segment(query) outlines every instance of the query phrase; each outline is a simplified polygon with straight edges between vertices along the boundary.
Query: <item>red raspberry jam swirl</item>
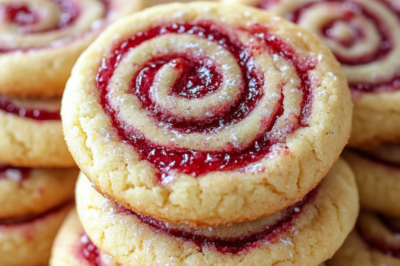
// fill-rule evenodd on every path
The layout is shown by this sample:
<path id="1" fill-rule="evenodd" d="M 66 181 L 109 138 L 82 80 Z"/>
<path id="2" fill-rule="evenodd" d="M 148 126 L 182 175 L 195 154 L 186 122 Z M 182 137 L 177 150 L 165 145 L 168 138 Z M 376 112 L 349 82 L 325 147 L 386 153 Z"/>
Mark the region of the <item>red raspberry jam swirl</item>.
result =
<path id="1" fill-rule="evenodd" d="M 388 167 L 396 168 L 400 169 L 400 162 L 396 160 L 392 159 L 389 158 L 391 157 L 385 156 L 380 155 L 382 154 L 375 153 L 377 152 L 367 150 L 351 149 L 351 151 L 355 153 L 365 159 Z"/>
<path id="2" fill-rule="evenodd" d="M 188 231 L 183 231 L 176 228 L 172 228 L 168 223 L 146 216 L 133 212 L 120 205 L 118 206 L 121 211 L 126 214 L 135 216 L 143 223 L 150 227 L 158 233 L 162 233 L 185 242 L 190 242 L 198 246 L 201 253 L 206 248 L 211 248 L 220 253 L 225 254 L 236 254 L 248 251 L 261 246 L 266 243 L 272 244 L 277 242 L 284 233 L 289 233 L 293 231 L 296 220 L 301 214 L 304 208 L 315 200 L 318 194 L 319 187 L 317 187 L 304 197 L 303 200 L 293 205 L 282 211 L 282 216 L 271 224 L 266 225 L 262 230 L 255 233 L 253 231 L 249 234 L 238 237 L 224 238 L 216 236 L 208 236 Z"/>
<path id="3" fill-rule="evenodd" d="M 78 246 L 78 256 L 88 262 L 90 266 L 109 266 L 103 262 L 101 258 L 102 253 L 101 252 L 93 243 L 88 236 L 87 236 L 85 232 L 81 237 Z"/>
<path id="4" fill-rule="evenodd" d="M 8 165 L 4 165 L 0 164 L 0 179 L 6 179 L 13 180 L 17 182 L 22 182 L 27 179 L 28 179 L 31 173 L 32 169 L 28 168 L 15 167 Z"/>
<path id="5" fill-rule="evenodd" d="M 343 11 L 340 18 L 332 20 L 321 26 L 320 31 L 327 38 L 333 40 L 344 48 L 351 49 L 356 43 L 366 41 L 365 35 L 369 32 L 359 23 L 355 22 L 357 18 L 361 17 L 373 24 L 380 37 L 379 43 L 375 50 L 358 57 L 348 58 L 333 49 L 333 52 L 338 60 L 344 65 L 353 66 L 362 66 L 371 63 L 385 60 L 393 49 L 393 40 L 391 35 L 391 31 L 398 31 L 399 29 L 385 24 L 374 12 L 371 8 L 364 7 L 362 3 L 356 1 L 344 0 L 322 0 L 303 3 L 290 13 L 286 14 L 286 18 L 298 24 L 304 13 L 313 8 L 321 5 L 335 3 L 342 3 Z M 400 68 L 391 79 L 385 80 L 378 80 L 374 83 L 364 82 L 362 80 L 355 82 L 350 82 L 349 86 L 353 90 L 365 92 L 395 91 L 400 89 Z M 332 34 L 332 29 L 338 23 L 344 23 L 352 30 L 353 34 L 344 39 L 339 39 Z M 398 17 L 400 23 L 400 8 L 388 0 L 369 0 L 372 2 L 376 2 L 386 8 L 388 13 L 394 14 Z M 280 0 L 263 0 L 256 6 L 263 9 L 270 9 L 279 4 Z"/>
<path id="6" fill-rule="evenodd" d="M 84 12 L 79 2 L 75 0 L 47 0 L 47 1 L 56 3 L 61 11 L 58 21 L 44 27 L 40 27 L 40 29 L 33 29 L 31 28 L 46 19 L 41 15 L 51 11 L 44 10 L 40 10 L 40 7 L 35 10 L 29 3 L 14 1 L 11 3 L 0 3 L 0 18 L 3 17 L 4 23 L 11 24 L 19 27 L 17 34 L 25 35 L 46 34 L 55 31 L 60 31 L 73 25 Z M 31 49 L 29 48 L 22 48 L 14 47 L 16 48 L 2 47 L 0 44 L 0 53 L 4 53 L 18 51 L 26 51 Z M 107 17 L 110 7 L 109 0 L 98 0 L 104 5 L 106 12 L 103 17 Z M 42 46 L 37 48 L 43 48 Z"/>
<path id="7" fill-rule="evenodd" d="M 400 259 L 400 246 L 395 246 L 397 245 L 389 243 L 382 237 L 378 237 L 370 236 L 363 231 L 360 226 L 356 226 L 356 231 L 358 235 L 368 247 L 369 249 L 374 250 L 389 256 Z M 400 236 L 400 220 L 393 218 L 386 217 L 382 215 L 377 215 L 382 225 L 386 227 L 386 229 L 392 233 L 393 235 Z"/>
<path id="8" fill-rule="evenodd" d="M 142 159 L 151 163 L 159 172 L 159 181 L 164 180 L 173 171 L 190 175 L 197 177 L 215 171 L 224 171 L 242 168 L 265 157 L 271 151 L 271 146 L 278 143 L 280 139 L 290 134 L 299 128 L 308 126 L 307 121 L 312 108 L 314 82 L 311 78 L 311 72 L 315 67 L 314 60 L 298 56 L 293 48 L 269 32 L 267 28 L 255 25 L 250 29 L 235 28 L 226 30 L 224 26 L 207 21 L 200 21 L 196 23 L 167 24 L 161 25 L 140 33 L 116 45 L 111 51 L 111 56 L 104 58 L 96 79 L 99 92 L 101 105 L 110 118 L 112 125 L 122 141 L 132 146 Z M 221 129 L 235 124 L 245 119 L 253 111 L 264 94 L 263 87 L 268 78 L 262 76 L 251 53 L 263 49 L 271 56 L 277 54 L 294 67 L 301 84 L 297 88 L 302 94 L 302 99 L 300 103 L 301 111 L 300 115 L 292 117 L 295 122 L 287 125 L 285 129 L 278 133 L 271 132 L 278 118 L 282 116 L 284 111 L 283 104 L 285 97 L 281 89 L 280 98 L 272 113 L 271 118 L 267 121 L 260 121 L 260 125 L 267 130 L 260 135 L 246 148 L 238 148 L 233 144 L 227 145 L 222 152 L 212 151 L 208 152 L 189 149 L 176 149 L 172 146 L 162 146 L 145 137 L 144 134 L 118 117 L 119 111 L 110 98 L 113 89 L 110 84 L 110 80 L 121 61 L 131 51 L 144 42 L 169 34 L 183 34 L 198 37 L 217 44 L 228 51 L 236 60 L 241 72 L 240 97 L 232 104 L 228 104 L 205 119 L 201 120 L 182 117 L 178 117 L 166 111 L 153 99 L 151 91 L 154 80 L 161 67 L 169 64 L 179 71 L 180 75 L 173 85 L 171 95 L 188 99 L 200 99 L 215 92 L 219 87 L 222 81 L 222 71 L 212 58 L 196 56 L 190 52 L 159 56 L 154 56 L 149 62 L 145 63 L 133 78 L 129 93 L 134 95 L 139 99 L 142 109 L 147 110 L 147 115 L 154 119 L 160 124 L 167 125 L 168 130 L 187 134 L 194 133 L 218 133 Z M 242 44 L 233 31 L 249 33 L 262 47 L 254 47 Z"/>
<path id="9" fill-rule="evenodd" d="M 23 118 L 26 118 L 38 121 L 61 121 L 60 110 L 52 111 L 41 109 L 34 108 L 34 109 L 22 107 L 15 103 L 9 98 L 2 96 L 0 96 L 0 110 L 5 112 L 8 113 L 16 115 Z"/>

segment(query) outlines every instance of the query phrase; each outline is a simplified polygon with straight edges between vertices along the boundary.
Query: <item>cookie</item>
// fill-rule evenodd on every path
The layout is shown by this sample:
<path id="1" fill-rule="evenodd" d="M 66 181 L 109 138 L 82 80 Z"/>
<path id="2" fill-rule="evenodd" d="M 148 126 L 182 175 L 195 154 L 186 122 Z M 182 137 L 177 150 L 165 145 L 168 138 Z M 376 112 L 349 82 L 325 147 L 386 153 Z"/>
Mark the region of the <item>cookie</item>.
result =
<path id="1" fill-rule="evenodd" d="M 377 145 L 384 142 L 391 142 L 400 141 L 400 91 L 400 38 L 400 6 L 398 0 L 352 0 L 336 1 L 324 0 L 320 1 L 308 0 L 225 0 L 225 2 L 247 4 L 262 8 L 283 16 L 315 34 L 330 47 L 346 73 L 353 96 L 354 105 L 353 128 L 351 137 L 349 141 L 349 146 L 360 147 Z"/>
<path id="2" fill-rule="evenodd" d="M 1 24 L 0 29 L 0 78 L 0 93 L 17 96 L 48 96 L 61 95 L 72 68 L 79 56 L 102 30 L 113 21 L 136 11 L 142 7 L 142 0 L 82 0 L 78 1 L 66 0 L 48 1 L 34 0 L 30 1 L 22 0 L 14 1 L 0 1 L 0 8 L 1 12 L 0 17 Z"/>
<path id="3" fill-rule="evenodd" d="M 36 216 L 22 217 L 18 219 L 0 219 L 0 265 L 5 266 L 40 266 L 47 265 L 50 257 L 51 247 L 58 230 L 71 207 L 71 204 L 65 204 Z"/>
<path id="4" fill-rule="evenodd" d="M 400 231 L 400 220 L 382 216 L 372 212 L 362 211 L 357 222 L 356 228 L 350 235 L 344 244 L 331 260 L 327 262 L 327 266 L 340 266 L 344 265 L 349 266 L 396 266 L 400 265 L 400 241 L 399 237 Z"/>
<path id="5" fill-rule="evenodd" d="M 49 266 L 118 266 L 114 264 L 109 256 L 102 253 L 94 245 L 85 233 L 75 209 L 73 208 L 64 222 L 57 235 L 52 248 L 52 253 Z"/>
<path id="6" fill-rule="evenodd" d="M 28 167 L 72 167 L 76 165 L 66 146 L 64 139 L 61 122 L 60 112 L 61 98 L 45 99 L 20 98 L 0 96 L 0 150 L 8 152 L 0 152 L 0 162 L 7 164 Z"/>
<path id="7" fill-rule="evenodd" d="M 311 192 L 301 201 L 280 212 L 268 217 L 250 222 L 221 227 L 192 228 L 185 224 L 176 225 L 160 221 L 153 218 L 135 213 L 105 198 L 94 189 L 89 181 L 82 175 L 78 180 L 76 193 L 77 197 L 77 210 L 85 230 L 95 244 L 104 252 L 111 255 L 116 263 L 123 265 L 202 265 L 233 265 L 237 266 L 264 265 L 301 265 L 316 266 L 330 258 L 341 245 L 354 226 L 358 212 L 358 199 L 356 185 L 353 174 L 348 165 L 341 159 L 332 169 L 319 186 Z"/>
<path id="8" fill-rule="evenodd" d="M 296 26 L 266 12 L 237 5 L 201 2 L 186 4 L 173 4 L 153 7 L 120 21 L 106 30 L 81 57 L 74 69 L 67 86 L 62 105 L 63 128 L 70 151 L 80 167 L 101 193 L 134 211 L 173 223 L 188 223 L 198 226 L 215 225 L 254 220 L 282 210 L 300 200 L 317 185 L 337 159 L 349 136 L 352 107 L 350 95 L 344 75 L 330 51 L 310 34 Z"/>
<path id="9" fill-rule="evenodd" d="M 21 168 L 3 165 L 0 165 L 0 219 L 11 218 L 15 218 L 25 216 L 37 215 L 73 199 L 75 183 L 79 172 L 78 168 L 59 169 Z"/>
<path id="10" fill-rule="evenodd" d="M 400 218 L 400 197 L 399 193 L 400 189 L 400 144 L 387 144 L 371 149 L 348 149 L 343 155 L 349 163 L 355 174 L 359 189 L 361 206 L 366 209 L 385 214 L 391 216 Z"/>

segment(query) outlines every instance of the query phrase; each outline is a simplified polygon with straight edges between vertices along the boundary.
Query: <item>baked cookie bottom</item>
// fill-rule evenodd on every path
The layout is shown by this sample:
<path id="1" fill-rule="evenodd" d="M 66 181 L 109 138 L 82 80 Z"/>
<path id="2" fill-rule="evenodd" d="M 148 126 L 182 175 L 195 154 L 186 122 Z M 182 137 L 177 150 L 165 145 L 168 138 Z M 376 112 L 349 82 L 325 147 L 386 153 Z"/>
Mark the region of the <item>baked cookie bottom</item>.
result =
<path id="1" fill-rule="evenodd" d="M 79 178 L 76 191 L 77 197 L 77 209 L 85 230 L 95 244 L 99 249 L 113 257 L 115 262 L 125 265 L 237 265 L 318 265 L 331 257 L 341 245 L 354 225 L 358 211 L 358 195 L 354 177 L 350 169 L 344 161 L 340 160 L 317 188 L 301 202 L 289 209 L 269 217 L 246 223 L 235 224 L 231 226 L 214 228 L 192 228 L 187 225 L 176 225 L 163 222 L 134 213 L 105 198 L 96 191 L 84 175 Z"/>

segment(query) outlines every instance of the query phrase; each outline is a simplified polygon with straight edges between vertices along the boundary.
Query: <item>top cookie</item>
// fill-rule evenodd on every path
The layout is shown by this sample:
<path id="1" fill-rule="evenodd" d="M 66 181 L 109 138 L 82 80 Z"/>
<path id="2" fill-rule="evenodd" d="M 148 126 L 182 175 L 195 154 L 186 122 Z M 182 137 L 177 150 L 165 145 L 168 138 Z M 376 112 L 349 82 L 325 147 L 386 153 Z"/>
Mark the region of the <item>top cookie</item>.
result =
<path id="1" fill-rule="evenodd" d="M 82 0 L 78 1 L 66 0 L 49 1 L 45 0 L 19 0 L 15 1 L 7 0 L 0 0 L 0 69 L 0 94 L 5 94 L 17 96 L 50 96 L 61 95 L 63 91 L 71 70 L 78 57 L 101 31 L 111 22 L 138 10 L 142 7 L 142 0 Z"/>
<path id="2" fill-rule="evenodd" d="M 396 0 L 343 0 L 337 1 L 323 0 L 225 0 L 225 2 L 246 4 L 262 8 L 285 17 L 312 32 L 329 46 L 341 64 L 347 76 L 353 96 L 354 106 L 354 113 L 352 134 L 348 145 L 358 147 L 372 146 L 387 142 L 400 141 L 400 78 L 400 2 Z"/>
<path id="3" fill-rule="evenodd" d="M 252 220 L 277 212 L 299 201 L 318 184 L 338 157 L 349 137 L 352 110 L 351 98 L 344 75 L 330 51 L 309 33 L 290 23 L 262 11 L 237 5 L 199 2 L 190 4 L 172 4 L 152 8 L 136 14 L 113 25 L 102 34 L 80 58 L 67 85 L 62 105 L 63 128 L 70 151 L 80 167 L 101 193 L 134 211 L 173 223 L 190 223 L 194 226 L 215 225 Z"/>

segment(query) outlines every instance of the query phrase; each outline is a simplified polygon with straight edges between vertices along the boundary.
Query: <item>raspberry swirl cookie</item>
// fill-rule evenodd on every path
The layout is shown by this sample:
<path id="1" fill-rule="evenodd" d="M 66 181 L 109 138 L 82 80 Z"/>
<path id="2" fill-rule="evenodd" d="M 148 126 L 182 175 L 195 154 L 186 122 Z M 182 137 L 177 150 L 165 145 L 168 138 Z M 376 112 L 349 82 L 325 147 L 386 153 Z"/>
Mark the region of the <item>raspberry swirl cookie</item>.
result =
<path id="1" fill-rule="evenodd" d="M 18 96 L 42 96 L 61 95 L 73 65 L 79 56 L 96 36 L 111 22 L 126 15 L 139 10 L 142 6 L 141 0 L 14 0 L 0 0 L 0 66 L 2 70 L 0 74 L 0 93 Z"/>
<path id="2" fill-rule="evenodd" d="M 49 266 L 117 266 L 112 260 L 110 256 L 104 254 L 96 247 L 85 233 L 75 209 L 74 207 L 68 215 L 59 232 L 54 242 Z"/>
<path id="3" fill-rule="evenodd" d="M 260 10 L 240 6 L 205 3 L 174 4 L 155 7 L 134 15 L 115 24 L 97 39 L 79 60 L 68 83 L 62 106 L 63 128 L 70 151 L 83 171 L 102 194 L 117 201 L 128 209 L 169 222 L 197 225 L 216 225 L 256 219 L 279 211 L 300 200 L 317 185 L 338 157 L 348 138 L 351 121 L 351 98 L 343 73 L 329 50 L 310 34 L 294 25 Z M 322 55 L 325 61 L 317 60 Z"/>
<path id="4" fill-rule="evenodd" d="M 39 215 L 22 217 L 15 219 L 0 219 L 0 265 L 5 266 L 40 266 L 47 265 L 50 257 L 51 247 L 58 230 L 69 211 L 72 205 L 68 204 L 65 204 L 60 206 Z"/>
<path id="5" fill-rule="evenodd" d="M 0 165 L 0 219 L 37 215 L 73 199 L 75 183 L 78 175 L 78 169 L 74 168 L 68 169 L 37 169 L 21 168 L 3 165 Z"/>
<path id="6" fill-rule="evenodd" d="M 361 147 L 368 145 L 375 145 L 387 141 L 396 141 L 400 140 L 400 91 L 400 39 L 400 6 L 398 0 L 224 0 L 228 2 L 241 3 L 253 5 L 283 16 L 316 34 L 322 40 L 331 48 L 337 59 L 341 62 L 348 79 L 355 106 L 354 111 L 352 135 L 348 145 Z"/>
<path id="7" fill-rule="evenodd" d="M 233 265 L 237 266 L 258 265 L 303 265 L 316 266 L 332 256 L 341 245 L 354 226 L 358 212 L 358 203 L 357 190 L 353 174 L 348 166 L 344 161 L 340 160 L 317 188 L 307 195 L 300 201 L 282 211 L 265 218 L 249 222 L 220 227 L 193 228 L 185 224 L 173 224 L 160 221 L 154 218 L 135 213 L 110 200 L 106 199 L 93 188 L 90 183 L 83 175 L 79 178 L 77 186 L 77 209 L 83 225 L 87 233 L 95 244 L 104 252 L 111 255 L 117 264 L 126 265 L 189 265 L 193 266 L 220 265 Z"/>
<path id="8" fill-rule="evenodd" d="M 358 150 L 354 149 L 348 149 L 344 154 L 344 156 L 354 171 L 360 192 L 360 201 L 363 208 L 386 214 L 386 215 L 400 218 L 400 144 L 387 144 L 371 149 Z"/>
<path id="9" fill-rule="evenodd" d="M 0 94 L 0 150 L 8 152 L 0 152 L 0 162 L 7 164 L 30 167 L 70 167 L 75 166 L 75 162 L 69 152 L 64 140 L 61 123 L 60 110 L 61 98 L 45 99 L 38 99 L 7 97 Z"/>
<path id="10" fill-rule="evenodd" d="M 344 265 L 349 266 L 396 266 L 400 265 L 400 220 L 398 219 L 390 218 L 366 211 L 362 211 L 357 222 L 356 228 L 350 235 L 344 244 L 331 260 L 327 262 L 327 266 L 340 266 Z"/>

